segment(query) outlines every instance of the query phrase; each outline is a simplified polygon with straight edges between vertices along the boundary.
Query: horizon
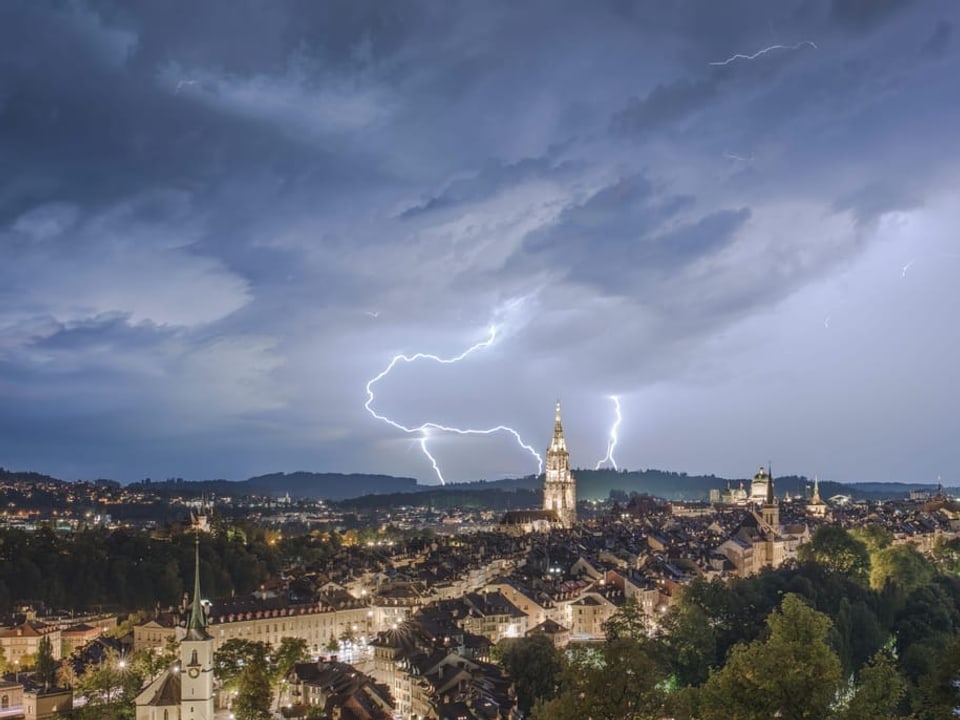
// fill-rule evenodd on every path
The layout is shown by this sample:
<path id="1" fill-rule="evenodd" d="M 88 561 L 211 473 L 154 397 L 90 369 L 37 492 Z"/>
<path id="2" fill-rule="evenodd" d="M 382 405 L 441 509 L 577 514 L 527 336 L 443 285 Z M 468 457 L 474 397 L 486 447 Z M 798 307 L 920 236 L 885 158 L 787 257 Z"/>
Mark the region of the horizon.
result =
<path id="1" fill-rule="evenodd" d="M 0 463 L 60 477 L 254 477 L 284 466 L 411 476 L 423 485 L 534 473 L 549 441 L 558 397 L 574 465 L 685 468 L 687 473 L 735 477 L 758 456 L 821 476 L 904 483 L 927 477 L 960 486 L 960 449 L 952 436 L 960 394 L 956 376 L 960 208 L 953 199 L 960 175 L 960 104 L 954 94 L 959 6 L 947 0 L 924 3 L 817 0 L 683 4 L 605 2 L 456 6 L 339 2 L 293 5 L 173 2 L 150 6 L 80 0 L 65 4 L 13 3 L 0 6 L 0 132 L 7 180 L 0 199 Z"/>
<path id="2" fill-rule="evenodd" d="M 186 478 L 179 476 L 172 476 L 160 479 L 148 477 L 125 482 L 106 477 L 88 478 L 63 478 L 32 470 L 14 470 L 0 466 L 0 470 L 13 474 L 36 474 L 66 483 L 84 482 L 88 483 L 111 482 L 123 486 L 146 483 L 154 484 L 171 483 L 204 483 L 217 482 L 240 483 L 276 475 L 290 476 L 303 474 L 320 476 L 329 475 L 347 477 L 355 475 L 415 481 L 417 489 L 426 489 L 486 483 L 514 482 L 528 480 L 537 481 L 544 474 L 508 477 L 450 481 L 444 484 L 434 482 L 425 483 L 414 477 L 379 473 L 368 473 L 360 471 L 344 472 L 301 470 L 269 472 L 243 478 Z M 578 473 L 606 472 L 618 474 L 633 474 L 660 473 L 694 479 L 715 479 L 719 482 L 751 481 L 752 476 L 722 476 L 715 473 L 694 474 L 684 471 L 653 468 L 638 469 L 626 468 L 595 468 L 571 467 L 575 479 Z M 897 485 L 951 489 L 960 487 L 947 485 L 939 479 L 935 482 L 919 480 L 892 480 L 886 481 L 864 480 L 834 480 L 820 478 L 820 484 L 859 485 Z M 805 481 L 811 485 L 814 477 L 803 473 L 785 473 L 774 476 L 775 482 L 779 477 Z"/>

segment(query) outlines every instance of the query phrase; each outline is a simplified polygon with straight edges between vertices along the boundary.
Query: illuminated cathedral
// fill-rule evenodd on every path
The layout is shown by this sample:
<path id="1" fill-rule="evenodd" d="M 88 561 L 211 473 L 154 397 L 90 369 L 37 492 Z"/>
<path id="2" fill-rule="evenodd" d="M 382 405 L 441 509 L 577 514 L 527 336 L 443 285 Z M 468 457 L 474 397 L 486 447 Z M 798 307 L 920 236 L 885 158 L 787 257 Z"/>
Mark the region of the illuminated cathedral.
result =
<path id="1" fill-rule="evenodd" d="M 546 462 L 543 492 L 543 510 L 524 510 L 507 512 L 500 523 L 501 530 L 513 534 L 548 531 L 554 529 L 567 529 L 573 527 L 577 520 L 576 503 L 576 482 L 569 465 L 569 453 L 566 447 L 561 418 L 560 403 L 557 401 L 553 436 L 546 453 Z"/>
<path id="2" fill-rule="evenodd" d="M 556 408 L 554 431 L 552 441 L 546 452 L 546 466 L 543 493 L 543 510 L 554 512 L 562 528 L 571 528 L 576 522 L 576 483 L 569 464 L 569 453 L 566 447 L 561 418 L 560 404 L 558 400 Z"/>

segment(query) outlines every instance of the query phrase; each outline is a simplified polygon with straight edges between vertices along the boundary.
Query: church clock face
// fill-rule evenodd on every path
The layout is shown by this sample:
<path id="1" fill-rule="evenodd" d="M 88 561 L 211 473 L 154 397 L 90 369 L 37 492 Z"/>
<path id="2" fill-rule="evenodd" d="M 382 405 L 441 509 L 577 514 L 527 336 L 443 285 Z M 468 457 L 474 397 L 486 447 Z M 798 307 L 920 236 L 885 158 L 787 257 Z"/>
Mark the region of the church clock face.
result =
<path id="1" fill-rule="evenodd" d="M 199 668 L 195 667 L 191 667 L 188 671 L 188 674 L 191 678 L 196 679 L 199 675 Z"/>

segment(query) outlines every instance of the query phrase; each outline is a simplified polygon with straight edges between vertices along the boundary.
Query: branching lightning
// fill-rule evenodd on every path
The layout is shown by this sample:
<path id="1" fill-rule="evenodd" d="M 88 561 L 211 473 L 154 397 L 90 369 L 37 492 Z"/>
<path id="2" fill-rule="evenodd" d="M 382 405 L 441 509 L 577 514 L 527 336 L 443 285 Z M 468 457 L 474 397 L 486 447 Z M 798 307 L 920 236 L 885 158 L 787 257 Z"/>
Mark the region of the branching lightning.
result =
<path id="1" fill-rule="evenodd" d="M 815 49 L 819 48 L 813 41 L 803 41 L 791 46 L 777 44 L 762 49 L 751 55 L 736 54 L 722 61 L 718 61 L 707 63 L 712 66 L 724 66 L 738 60 L 752 61 L 774 50 L 782 49 L 783 50 L 797 50 L 804 46 L 808 46 Z"/>
<path id="2" fill-rule="evenodd" d="M 430 462 L 441 484 L 445 484 L 445 480 L 436 459 L 426 446 L 432 430 L 461 435 L 487 435 L 502 432 L 512 435 L 519 445 L 537 459 L 538 465 L 538 474 L 542 473 L 543 459 L 535 449 L 524 441 L 516 430 L 508 426 L 502 425 L 484 429 L 450 427 L 432 422 L 426 422 L 416 426 L 407 426 L 378 413 L 372 407 L 375 398 L 373 389 L 376 384 L 390 373 L 398 363 L 411 363 L 421 360 L 428 360 L 441 364 L 455 364 L 465 359 L 473 353 L 491 346 L 496 339 L 497 331 L 496 326 L 490 326 L 488 338 L 473 345 L 458 355 L 448 358 L 442 358 L 436 355 L 424 353 L 417 353 L 413 355 L 396 354 L 384 369 L 368 381 L 365 386 L 367 397 L 364 407 L 371 416 L 409 434 L 420 433 L 419 445 L 422 451 Z"/>
<path id="3" fill-rule="evenodd" d="M 609 462 L 615 470 L 619 469 L 614 458 L 614 451 L 618 443 L 618 435 L 619 429 L 622 419 L 621 407 L 619 397 L 614 394 L 608 397 L 614 403 L 615 411 L 615 420 L 610 430 L 606 455 L 597 462 L 595 469 L 599 469 L 604 462 Z"/>

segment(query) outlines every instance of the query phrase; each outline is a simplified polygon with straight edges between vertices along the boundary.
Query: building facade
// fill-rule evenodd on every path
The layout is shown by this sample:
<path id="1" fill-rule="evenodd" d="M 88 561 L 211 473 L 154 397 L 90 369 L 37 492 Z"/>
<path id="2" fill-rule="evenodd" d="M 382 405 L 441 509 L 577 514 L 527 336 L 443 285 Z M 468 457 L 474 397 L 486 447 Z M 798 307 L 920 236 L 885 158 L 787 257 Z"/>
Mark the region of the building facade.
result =
<path id="1" fill-rule="evenodd" d="M 45 637 L 49 639 L 53 658 L 58 661 L 61 657 L 62 645 L 61 630 L 56 626 L 27 621 L 20 625 L 8 628 L 0 629 L 0 647 L 9 666 L 16 667 L 25 656 L 36 658 L 41 640 Z"/>

